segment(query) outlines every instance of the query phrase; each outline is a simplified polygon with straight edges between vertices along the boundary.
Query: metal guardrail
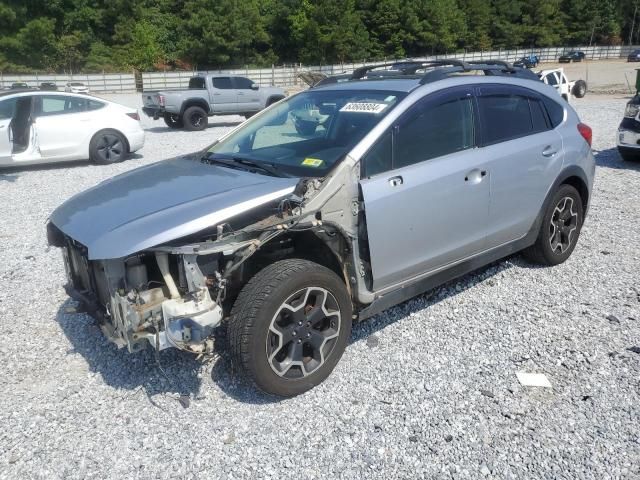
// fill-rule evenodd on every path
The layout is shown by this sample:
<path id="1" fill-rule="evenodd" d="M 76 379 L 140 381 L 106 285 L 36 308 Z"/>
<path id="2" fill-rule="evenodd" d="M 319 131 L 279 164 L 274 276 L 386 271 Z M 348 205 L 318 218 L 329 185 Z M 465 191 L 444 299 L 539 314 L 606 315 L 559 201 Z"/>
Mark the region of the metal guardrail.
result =
<path id="1" fill-rule="evenodd" d="M 640 46 L 584 46 L 575 47 L 525 48 L 506 50 L 498 50 L 457 53 L 447 53 L 442 55 L 415 57 L 419 60 L 435 60 L 443 58 L 460 59 L 466 61 L 475 61 L 491 59 L 498 59 L 512 62 L 523 56 L 532 54 L 537 55 L 541 62 L 556 61 L 561 54 L 571 49 L 585 52 L 587 61 L 604 59 L 625 58 L 632 50 L 640 49 Z M 136 90 L 136 78 L 133 73 L 56 75 L 52 74 L 36 74 L 30 75 L 6 74 L 0 73 L 0 88 L 8 87 L 15 82 L 24 82 L 33 87 L 37 87 L 43 82 L 55 82 L 62 90 L 68 81 L 78 81 L 86 83 L 92 92 L 131 92 Z M 266 86 L 270 85 L 289 87 L 303 85 L 297 74 L 303 71 L 316 71 L 329 74 L 349 73 L 362 66 L 393 61 L 393 59 L 385 59 L 380 61 L 329 65 L 312 65 L 274 66 L 264 69 L 242 69 L 210 70 L 202 73 L 217 73 L 246 76 L 260 85 Z M 182 88 L 187 87 L 189 78 L 194 75 L 195 71 L 167 71 L 141 73 L 142 89 L 147 90 Z M 140 88 L 140 78 L 137 87 Z"/>

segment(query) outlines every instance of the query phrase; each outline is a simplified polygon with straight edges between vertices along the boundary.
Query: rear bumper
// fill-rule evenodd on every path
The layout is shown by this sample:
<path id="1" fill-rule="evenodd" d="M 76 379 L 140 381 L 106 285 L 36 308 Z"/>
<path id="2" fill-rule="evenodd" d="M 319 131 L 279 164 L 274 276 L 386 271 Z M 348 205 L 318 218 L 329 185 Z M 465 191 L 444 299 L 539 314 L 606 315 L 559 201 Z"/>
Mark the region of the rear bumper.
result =
<path id="1" fill-rule="evenodd" d="M 640 153 L 640 133 L 635 131 L 620 128 L 617 132 L 617 136 L 616 143 L 619 148 L 628 149 L 638 150 Z"/>
<path id="2" fill-rule="evenodd" d="M 144 146 L 145 136 L 145 131 L 141 129 L 136 131 L 126 133 L 129 145 L 129 152 L 131 153 L 136 151 L 140 149 Z"/>
<path id="3" fill-rule="evenodd" d="M 164 109 L 161 107 L 143 107 L 142 110 L 147 116 L 152 118 L 155 120 L 159 119 L 164 113 Z"/>

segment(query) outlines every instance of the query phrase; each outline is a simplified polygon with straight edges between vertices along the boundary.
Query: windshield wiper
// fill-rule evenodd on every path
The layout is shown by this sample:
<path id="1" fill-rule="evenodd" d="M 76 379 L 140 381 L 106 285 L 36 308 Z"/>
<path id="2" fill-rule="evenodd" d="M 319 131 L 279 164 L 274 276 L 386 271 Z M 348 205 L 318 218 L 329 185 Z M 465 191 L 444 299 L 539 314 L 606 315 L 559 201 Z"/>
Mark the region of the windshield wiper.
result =
<path id="1" fill-rule="evenodd" d="M 203 158 L 203 161 L 210 162 L 214 162 L 228 166 L 236 166 L 241 165 L 246 170 L 250 171 L 255 170 L 259 170 L 270 175 L 277 177 L 289 177 L 289 176 L 273 164 L 259 161 L 255 161 L 244 157 L 220 155 L 214 153 L 210 153 Z"/>

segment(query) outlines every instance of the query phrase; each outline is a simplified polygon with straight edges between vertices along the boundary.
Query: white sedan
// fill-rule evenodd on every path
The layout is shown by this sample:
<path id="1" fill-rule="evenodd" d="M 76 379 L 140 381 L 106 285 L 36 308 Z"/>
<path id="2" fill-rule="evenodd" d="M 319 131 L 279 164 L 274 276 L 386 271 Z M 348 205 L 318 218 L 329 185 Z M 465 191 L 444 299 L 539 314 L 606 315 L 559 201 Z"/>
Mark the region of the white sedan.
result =
<path id="1" fill-rule="evenodd" d="M 8 91 L 0 93 L 0 168 L 63 161 L 89 159 L 95 163 L 108 164 L 122 161 L 127 155 L 140 149 L 144 144 L 144 133 L 137 110 L 99 98 L 72 93 L 27 91 L 15 92 Z"/>
<path id="2" fill-rule="evenodd" d="M 87 94 L 89 93 L 89 89 L 87 85 L 81 82 L 68 82 L 65 86 L 65 92 L 74 93 L 83 93 Z"/>

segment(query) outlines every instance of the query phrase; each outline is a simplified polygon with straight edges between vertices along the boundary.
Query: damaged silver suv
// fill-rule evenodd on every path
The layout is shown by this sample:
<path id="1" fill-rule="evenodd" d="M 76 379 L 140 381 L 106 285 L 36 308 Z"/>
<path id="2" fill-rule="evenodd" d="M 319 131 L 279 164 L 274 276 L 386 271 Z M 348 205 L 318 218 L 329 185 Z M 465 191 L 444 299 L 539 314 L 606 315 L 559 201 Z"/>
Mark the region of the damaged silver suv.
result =
<path id="1" fill-rule="evenodd" d="M 590 147 L 591 131 L 553 89 L 500 61 L 474 65 L 451 60 L 424 64 L 422 68 L 379 75 L 370 67 L 358 70 L 347 81 L 327 83 L 282 100 L 233 130 L 204 151 L 142 167 L 106 181 L 68 200 L 51 215 L 48 231 L 49 243 L 62 248 L 69 281 L 67 291 L 101 321 L 108 338 L 134 352 L 150 345 L 157 350 L 174 347 L 201 355 L 214 352 L 217 328 L 226 328 L 231 356 L 261 390 L 283 396 L 298 395 L 323 381 L 337 364 L 349 339 L 352 321 L 363 319 L 445 282 L 522 249 L 532 261 L 550 266 L 564 262 L 575 248 L 590 198 L 595 166 Z"/>

